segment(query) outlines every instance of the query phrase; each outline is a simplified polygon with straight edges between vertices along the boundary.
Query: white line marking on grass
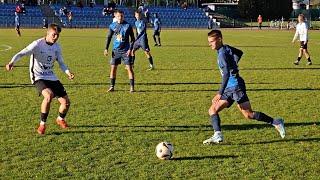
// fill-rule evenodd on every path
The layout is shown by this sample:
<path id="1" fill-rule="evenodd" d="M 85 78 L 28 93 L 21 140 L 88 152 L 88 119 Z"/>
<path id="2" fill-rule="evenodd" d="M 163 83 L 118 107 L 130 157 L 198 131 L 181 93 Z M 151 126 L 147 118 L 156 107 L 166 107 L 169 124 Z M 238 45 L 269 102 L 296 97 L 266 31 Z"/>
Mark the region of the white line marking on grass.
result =
<path id="1" fill-rule="evenodd" d="M 1 45 L 0 46 L 0 51 L 7 51 L 11 49 L 12 49 L 12 47 L 8 45 L 3 44 Z M 5 48 L 2 48 L 3 47 Z"/>

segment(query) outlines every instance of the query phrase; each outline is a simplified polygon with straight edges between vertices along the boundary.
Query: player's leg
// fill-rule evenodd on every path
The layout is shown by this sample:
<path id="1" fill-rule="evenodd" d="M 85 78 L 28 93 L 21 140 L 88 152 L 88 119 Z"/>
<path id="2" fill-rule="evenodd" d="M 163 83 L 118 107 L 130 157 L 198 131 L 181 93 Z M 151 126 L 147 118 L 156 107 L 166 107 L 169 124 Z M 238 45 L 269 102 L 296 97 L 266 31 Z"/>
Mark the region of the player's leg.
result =
<path id="1" fill-rule="evenodd" d="M 299 50 L 298 58 L 297 59 L 294 63 L 295 65 L 299 65 L 299 63 L 302 57 L 303 53 L 303 42 L 301 42 Z"/>
<path id="2" fill-rule="evenodd" d="M 60 125 L 61 128 L 67 128 L 68 126 L 65 120 L 65 118 L 69 109 L 70 105 L 70 100 L 68 96 L 69 95 L 64 95 L 66 96 L 60 97 L 59 96 L 58 100 L 60 104 L 59 111 L 59 115 L 56 120 L 57 124 Z"/>
<path id="3" fill-rule="evenodd" d="M 128 57 L 125 53 L 124 55 L 123 53 L 122 58 L 127 70 L 130 83 L 130 92 L 134 92 L 134 73 L 132 63 L 131 56 L 129 55 Z"/>
<path id="4" fill-rule="evenodd" d="M 154 68 L 153 58 L 150 52 L 149 43 L 148 45 L 148 40 L 146 39 L 141 45 L 141 47 L 144 51 L 145 54 L 148 59 L 149 63 L 149 69 L 147 70 L 153 70 Z"/>
<path id="5" fill-rule="evenodd" d="M 312 65 L 312 61 L 311 60 L 310 55 L 307 48 L 307 44 L 305 44 L 303 48 L 303 52 L 308 62 L 307 61 L 307 65 Z"/>
<path id="6" fill-rule="evenodd" d="M 158 31 L 158 36 L 157 34 L 158 40 L 158 45 L 161 46 L 160 31 L 159 33 Z"/>
<path id="7" fill-rule="evenodd" d="M 264 112 L 253 111 L 251 107 L 250 101 L 246 101 L 239 104 L 237 106 L 246 119 L 254 119 L 260 121 L 265 122 L 272 125 L 277 129 L 280 134 L 280 135 L 283 139 L 285 135 L 284 124 L 282 119 L 274 119 L 271 117 L 263 113 Z"/>
<path id="8" fill-rule="evenodd" d="M 16 26 L 16 30 L 19 37 L 21 37 L 21 34 L 19 26 Z"/>
<path id="9" fill-rule="evenodd" d="M 110 66 L 110 86 L 107 92 L 113 92 L 114 90 L 116 80 L 117 68 L 118 65 L 114 64 Z"/>
<path id="10" fill-rule="evenodd" d="M 116 52 L 112 51 L 112 56 L 110 62 L 110 86 L 108 90 L 106 91 L 109 92 L 113 92 L 114 90 L 116 80 L 117 68 L 118 66 L 121 62 L 121 55 L 120 57 L 119 53 L 114 53 Z"/>
<path id="11" fill-rule="evenodd" d="M 127 70 L 130 83 L 130 92 L 134 92 L 134 73 L 132 65 L 128 64 L 130 65 L 126 65 L 126 68 Z"/>
<path id="12" fill-rule="evenodd" d="M 158 46 L 158 44 L 156 40 L 156 30 L 153 35 L 153 39 L 155 43 L 155 45 L 153 46 Z"/>
<path id="13" fill-rule="evenodd" d="M 218 113 L 224 109 L 225 108 L 229 107 L 232 103 L 231 104 L 226 100 L 220 100 L 216 103 L 213 103 L 209 109 L 208 113 L 209 113 L 211 121 L 212 126 L 214 130 L 214 135 L 208 139 L 204 140 L 202 144 L 206 144 L 219 143 L 223 141 L 223 136 L 221 130 L 221 121 Z"/>
<path id="14" fill-rule="evenodd" d="M 40 124 L 37 131 L 40 134 L 44 134 L 45 132 L 46 127 L 45 124 L 49 113 L 50 107 L 51 102 L 54 97 L 54 94 L 51 89 L 47 88 L 46 88 L 42 90 L 41 93 L 43 97 L 43 100 L 41 104 L 41 111 L 40 120 Z M 46 85 L 42 84 L 43 87 Z"/>

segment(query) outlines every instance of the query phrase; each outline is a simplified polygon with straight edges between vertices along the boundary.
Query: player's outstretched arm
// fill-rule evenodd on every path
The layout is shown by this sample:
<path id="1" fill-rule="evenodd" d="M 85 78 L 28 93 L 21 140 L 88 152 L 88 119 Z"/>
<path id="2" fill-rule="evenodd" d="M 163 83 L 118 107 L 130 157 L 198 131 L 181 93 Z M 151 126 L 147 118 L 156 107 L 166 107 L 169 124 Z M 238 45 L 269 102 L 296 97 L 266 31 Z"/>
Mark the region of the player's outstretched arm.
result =
<path id="1" fill-rule="evenodd" d="M 14 64 L 19 61 L 22 57 L 27 55 L 31 55 L 36 46 L 36 42 L 34 42 L 32 43 L 22 50 L 15 55 L 13 57 L 10 62 L 6 65 L 6 70 L 9 71 L 13 70 Z"/>

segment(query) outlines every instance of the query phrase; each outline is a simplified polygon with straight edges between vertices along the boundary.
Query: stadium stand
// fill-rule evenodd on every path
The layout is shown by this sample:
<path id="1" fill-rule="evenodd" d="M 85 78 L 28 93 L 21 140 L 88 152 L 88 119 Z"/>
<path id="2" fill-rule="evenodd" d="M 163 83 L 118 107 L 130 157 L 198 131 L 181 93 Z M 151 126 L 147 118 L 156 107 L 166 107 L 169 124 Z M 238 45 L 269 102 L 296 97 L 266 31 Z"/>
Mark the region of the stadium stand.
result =
<path id="1" fill-rule="evenodd" d="M 177 7 L 148 7 L 150 14 L 150 19 L 152 19 L 152 14 L 157 13 L 160 18 L 163 28 L 206 28 L 208 23 L 208 18 L 203 10 L 198 8 L 193 8 L 191 7 L 185 10 L 181 8 Z M 107 28 L 112 21 L 112 16 L 105 16 L 102 14 L 103 6 L 101 5 L 97 5 L 92 8 L 90 7 L 86 7 L 80 8 L 74 6 L 68 9 L 72 11 L 73 16 L 72 25 L 73 28 Z M 59 9 L 64 5 L 50 5 L 51 8 L 56 16 L 57 17 L 49 17 L 47 13 L 43 9 L 45 7 L 37 6 L 27 6 L 27 14 L 20 14 L 20 23 L 22 27 L 42 28 L 43 18 L 47 18 L 49 22 L 53 22 L 52 18 L 60 19 L 59 21 L 67 27 L 71 25 L 68 22 L 67 16 L 64 15 L 59 17 Z M 14 20 L 15 4 L 6 4 L 4 5 L 0 5 L 0 27 L 14 27 Z M 125 18 L 130 24 L 134 24 L 135 20 L 134 15 L 134 9 L 123 6 L 117 6 L 117 9 L 123 10 L 125 14 Z"/>
<path id="2" fill-rule="evenodd" d="M 39 6 L 26 6 L 26 13 L 24 14 L 20 14 L 20 25 L 23 27 L 30 27 L 35 28 L 42 27 L 42 25 L 43 15 Z M 0 26 L 3 27 L 14 27 L 14 21 L 15 17 L 14 14 L 16 5 L 14 4 L 1 4 L 0 7 Z"/>

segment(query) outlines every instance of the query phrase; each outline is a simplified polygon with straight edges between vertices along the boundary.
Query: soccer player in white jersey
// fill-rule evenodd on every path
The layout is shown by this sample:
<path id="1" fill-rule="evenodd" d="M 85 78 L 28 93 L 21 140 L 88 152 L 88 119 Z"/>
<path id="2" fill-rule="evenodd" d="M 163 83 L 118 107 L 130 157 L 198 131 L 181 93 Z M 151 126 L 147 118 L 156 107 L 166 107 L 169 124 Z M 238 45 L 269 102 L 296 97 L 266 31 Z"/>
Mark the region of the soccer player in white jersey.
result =
<path id="1" fill-rule="evenodd" d="M 297 60 L 293 63 L 298 66 L 301 59 L 303 54 L 305 54 L 305 56 L 308 62 L 307 61 L 307 65 L 312 65 L 312 61 L 311 60 L 310 55 L 307 49 L 308 39 L 308 28 L 306 23 L 304 22 L 305 18 L 303 14 L 299 14 L 298 17 L 298 23 L 296 27 L 296 31 L 294 37 L 292 41 L 293 44 L 298 37 L 299 36 L 300 43 L 299 54 Z"/>
<path id="2" fill-rule="evenodd" d="M 34 41 L 29 45 L 14 56 L 10 62 L 6 65 L 6 69 L 9 71 L 13 69 L 15 63 L 19 60 L 24 56 L 30 56 L 30 66 L 29 66 L 31 82 L 36 87 L 39 92 L 39 95 L 42 94 L 44 98 L 41 105 L 41 111 L 40 124 L 37 130 L 38 134 L 44 134 L 46 129 L 46 125 L 45 125 L 49 112 L 50 108 L 50 104 L 53 98 L 56 97 L 60 103 L 59 111 L 59 115 L 55 122 L 62 128 L 67 128 L 68 126 L 65 120 L 66 115 L 68 111 L 70 105 L 70 101 L 66 92 L 63 86 L 60 82 L 56 76 L 53 71 L 54 61 L 57 61 L 62 71 L 66 73 L 69 79 L 73 79 L 74 75 L 68 68 L 64 63 L 62 55 L 60 46 L 57 42 L 61 29 L 57 24 L 50 24 L 48 28 L 47 33 L 45 37 Z"/>

